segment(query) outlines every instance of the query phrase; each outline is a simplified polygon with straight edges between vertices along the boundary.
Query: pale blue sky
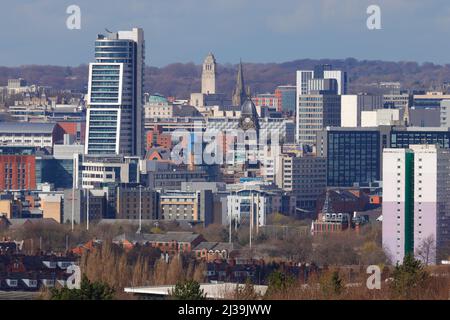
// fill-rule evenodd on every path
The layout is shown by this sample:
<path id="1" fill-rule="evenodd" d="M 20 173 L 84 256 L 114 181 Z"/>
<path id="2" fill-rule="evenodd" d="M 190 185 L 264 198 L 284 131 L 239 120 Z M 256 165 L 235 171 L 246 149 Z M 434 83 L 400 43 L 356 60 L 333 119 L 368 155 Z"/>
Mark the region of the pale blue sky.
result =
<path id="1" fill-rule="evenodd" d="M 291 0 L 191 0 L 39 0 L 0 0 L 0 65 L 13 66 L 29 64 L 76 65 L 93 61 L 93 44 L 97 33 L 103 33 L 105 27 L 111 30 L 122 30 L 137 26 L 144 28 L 146 41 L 147 65 L 160 66 L 175 62 L 191 62 L 200 63 L 208 52 L 213 51 L 219 63 L 237 63 L 240 57 L 246 62 L 281 62 L 307 58 L 339 58 L 376 59 L 396 61 L 403 60 L 423 62 L 427 61 L 443 64 L 450 63 L 450 0 Z M 366 26 L 366 10 L 369 4 L 378 4 L 381 8 L 382 30 L 368 30 Z M 79 5 L 82 13 L 81 30 L 67 30 L 66 25 L 66 7 L 72 4 Z"/>

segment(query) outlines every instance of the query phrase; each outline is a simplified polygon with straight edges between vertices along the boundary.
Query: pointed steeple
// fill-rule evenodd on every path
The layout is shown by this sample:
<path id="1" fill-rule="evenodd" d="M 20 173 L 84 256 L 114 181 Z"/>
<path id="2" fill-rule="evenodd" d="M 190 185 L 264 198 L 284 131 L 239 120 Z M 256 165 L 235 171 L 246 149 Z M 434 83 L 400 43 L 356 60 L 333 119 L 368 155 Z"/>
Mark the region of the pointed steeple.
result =
<path id="1" fill-rule="evenodd" d="M 235 88 L 233 92 L 232 101 L 233 105 L 237 106 L 241 106 L 242 104 L 246 99 L 246 93 L 243 73 L 242 62 L 240 59 L 237 76 L 236 84 Z"/>

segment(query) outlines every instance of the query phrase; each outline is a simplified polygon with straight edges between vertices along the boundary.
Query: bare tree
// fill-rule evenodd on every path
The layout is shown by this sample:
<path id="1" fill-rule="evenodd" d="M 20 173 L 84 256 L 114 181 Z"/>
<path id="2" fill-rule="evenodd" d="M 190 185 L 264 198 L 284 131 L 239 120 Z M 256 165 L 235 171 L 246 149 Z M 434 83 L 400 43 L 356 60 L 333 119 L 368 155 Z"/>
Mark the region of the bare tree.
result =
<path id="1" fill-rule="evenodd" d="M 429 236 L 422 240 L 422 242 L 417 246 L 415 255 L 420 258 L 421 261 L 426 265 L 433 264 L 435 263 L 436 255 L 436 243 L 434 237 L 434 235 L 429 235 Z"/>

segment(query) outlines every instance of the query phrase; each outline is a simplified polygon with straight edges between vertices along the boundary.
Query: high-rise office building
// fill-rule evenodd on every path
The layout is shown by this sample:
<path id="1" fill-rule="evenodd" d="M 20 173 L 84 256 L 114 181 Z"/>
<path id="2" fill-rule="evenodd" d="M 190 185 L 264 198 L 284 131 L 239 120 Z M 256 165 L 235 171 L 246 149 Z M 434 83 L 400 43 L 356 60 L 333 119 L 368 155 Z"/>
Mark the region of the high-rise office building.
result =
<path id="1" fill-rule="evenodd" d="M 352 128 L 348 127 L 329 127 L 317 133 L 316 151 L 318 156 L 326 157 L 327 161 L 327 186 L 334 187 L 350 187 L 355 184 L 362 185 L 366 185 L 381 180 L 382 176 L 382 153 L 384 148 L 408 148 L 412 145 L 429 144 L 448 149 L 450 148 L 450 130 L 447 128 L 430 128 L 395 126 L 390 126 L 367 127 Z"/>
<path id="2" fill-rule="evenodd" d="M 326 158 L 327 166 L 327 186 L 332 187 L 351 187 L 357 184 L 361 185 L 366 184 L 380 180 L 381 170 L 381 154 L 383 147 L 383 137 L 389 134 L 389 132 L 384 132 L 378 128 L 329 128 L 317 134 L 317 155 L 321 156 Z"/>
<path id="3" fill-rule="evenodd" d="M 450 197 L 448 191 L 450 187 L 450 151 L 433 145 L 413 145 L 409 148 L 399 149 L 385 149 L 383 153 L 383 228 L 382 233 L 383 245 L 394 264 L 398 262 L 401 263 L 406 254 L 411 253 L 427 264 L 435 264 L 437 260 L 442 254 L 442 249 L 446 247 L 450 240 Z"/>
<path id="4" fill-rule="evenodd" d="M 347 76 L 346 72 L 339 70 L 332 70 L 331 65 L 318 65 L 312 70 L 303 70 L 297 71 L 297 79 L 296 83 L 297 87 L 296 104 L 296 142 L 305 145 L 313 145 L 316 139 L 315 136 L 316 132 L 321 130 L 327 126 L 341 126 L 341 100 L 340 95 L 346 94 L 347 90 Z"/>
<path id="5" fill-rule="evenodd" d="M 297 117 L 297 143 L 304 145 L 314 145 L 316 142 L 316 133 L 322 130 L 328 126 L 333 127 L 341 125 L 341 99 L 339 95 L 333 94 L 310 94 L 298 96 Z"/>
<path id="6" fill-rule="evenodd" d="M 337 94 L 342 95 L 347 94 L 347 74 L 345 71 L 337 70 L 332 70 L 332 67 L 329 65 L 318 65 L 312 70 L 301 70 L 297 71 L 297 95 L 303 95 L 310 94 L 312 80 L 322 79 L 323 80 L 328 80 L 332 79 L 336 80 L 337 86 Z"/>
<path id="7" fill-rule="evenodd" d="M 332 79 L 336 80 L 337 84 L 337 94 L 341 95 L 346 94 L 347 94 L 347 73 L 343 71 L 339 70 L 324 70 L 324 79 Z"/>
<path id="8" fill-rule="evenodd" d="M 144 150 L 143 123 L 143 109 L 144 97 L 143 93 L 145 58 L 145 46 L 143 28 L 134 28 L 130 31 L 120 31 L 98 36 L 95 42 L 95 62 L 89 64 L 89 77 L 86 136 L 86 154 L 120 154 L 141 156 Z"/>
<path id="9" fill-rule="evenodd" d="M 277 171 L 275 184 L 283 190 L 292 193 L 296 198 L 297 207 L 310 210 L 315 208 L 317 198 L 324 192 L 326 185 L 326 158 L 313 156 L 299 156 L 296 154 L 282 154 L 278 156 L 277 162 L 280 164 L 276 167 Z"/>
<path id="10" fill-rule="evenodd" d="M 305 71 L 301 70 L 296 72 L 296 76 L 297 94 L 298 96 L 303 95 L 305 95 L 309 93 L 308 88 L 308 81 L 314 78 L 314 71 L 308 70 Z"/>

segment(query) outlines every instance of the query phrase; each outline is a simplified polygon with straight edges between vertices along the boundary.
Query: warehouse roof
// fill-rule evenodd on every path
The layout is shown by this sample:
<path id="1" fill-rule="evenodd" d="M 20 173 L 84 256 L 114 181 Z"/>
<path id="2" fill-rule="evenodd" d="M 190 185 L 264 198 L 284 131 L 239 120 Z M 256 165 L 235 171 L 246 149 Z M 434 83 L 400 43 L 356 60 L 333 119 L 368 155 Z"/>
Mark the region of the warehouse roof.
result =
<path id="1" fill-rule="evenodd" d="M 133 243 L 137 242 L 141 243 L 152 242 L 170 242 L 174 241 L 179 242 L 184 242 L 191 243 L 201 236 L 192 232 L 174 232 L 169 231 L 169 232 L 162 234 L 144 234 L 128 233 L 120 235 L 114 238 L 113 241 L 118 242 L 122 241 L 127 240 Z"/>
<path id="2" fill-rule="evenodd" d="M 32 133 L 47 134 L 51 134 L 54 130 L 56 123 L 39 123 L 17 122 L 0 122 L 0 133 Z"/>
<path id="3" fill-rule="evenodd" d="M 200 290 L 203 290 L 204 294 L 205 294 L 207 299 L 228 299 L 232 298 L 235 294 L 237 287 L 241 288 L 241 289 L 245 288 L 245 284 L 233 283 L 204 283 L 200 285 Z M 165 285 L 161 286 L 137 287 L 128 287 L 123 289 L 127 293 L 131 293 L 141 295 L 158 296 L 162 297 L 169 296 L 176 286 L 173 285 Z M 254 290 L 258 295 L 262 296 L 266 293 L 268 286 L 264 285 L 254 285 Z"/>

